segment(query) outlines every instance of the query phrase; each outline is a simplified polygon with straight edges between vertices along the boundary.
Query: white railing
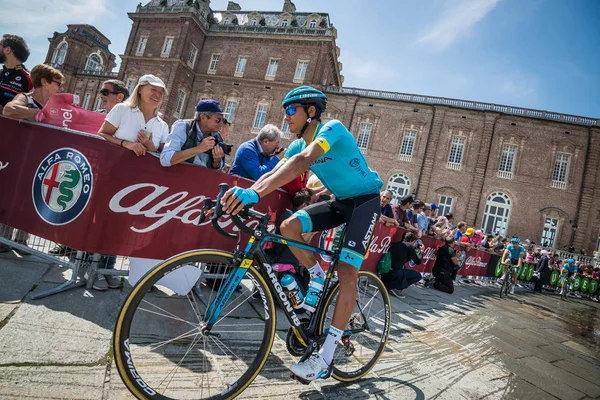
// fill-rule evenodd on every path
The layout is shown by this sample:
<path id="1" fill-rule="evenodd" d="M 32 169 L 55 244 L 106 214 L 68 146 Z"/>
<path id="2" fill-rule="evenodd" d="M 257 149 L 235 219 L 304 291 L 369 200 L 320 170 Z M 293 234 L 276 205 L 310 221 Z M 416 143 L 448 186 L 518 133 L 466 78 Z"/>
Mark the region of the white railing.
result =
<path id="1" fill-rule="evenodd" d="M 567 185 L 567 183 L 563 181 L 553 180 L 552 183 L 552 188 L 555 188 L 565 190 Z"/>
<path id="2" fill-rule="evenodd" d="M 78 71 L 78 74 L 92 75 L 96 76 L 109 77 L 113 78 L 117 77 L 118 73 L 117 72 L 103 71 L 91 70 L 87 70 L 83 69 Z"/>
<path id="3" fill-rule="evenodd" d="M 588 265 L 600 266 L 600 260 L 594 257 L 585 255 L 581 255 L 576 253 L 571 253 L 567 251 L 563 250 L 553 249 L 552 251 L 554 255 L 558 256 L 558 258 L 563 259 L 567 259 L 571 258 L 576 261 L 580 261 L 582 265 L 583 264 Z"/>
<path id="4" fill-rule="evenodd" d="M 504 179 L 512 179 L 513 177 L 513 172 L 511 171 L 501 171 L 499 170 L 497 174 L 498 177 Z"/>
<path id="5" fill-rule="evenodd" d="M 495 112 L 539 119 L 544 119 L 588 126 L 600 126 L 600 119 L 591 118 L 566 114 L 530 109 L 487 103 L 474 102 L 456 99 L 402 93 L 394 92 L 380 91 L 356 88 L 329 86 L 323 86 L 324 92 L 346 94 L 367 97 L 427 104 L 436 104 L 468 109 L 472 109 Z"/>
<path id="6" fill-rule="evenodd" d="M 447 165 L 447 169 L 458 171 L 460 171 L 461 170 L 462 164 L 460 163 L 448 161 Z"/>
<path id="7" fill-rule="evenodd" d="M 398 159 L 400 161 L 408 162 L 412 161 L 412 155 L 399 154 Z"/>
<path id="8" fill-rule="evenodd" d="M 284 27 L 253 25 L 224 25 L 212 24 L 210 27 L 210 31 L 217 32 L 244 33 L 261 33 L 285 35 L 299 35 L 322 36 L 333 36 L 333 33 L 331 29 L 313 29 L 297 27 Z"/>

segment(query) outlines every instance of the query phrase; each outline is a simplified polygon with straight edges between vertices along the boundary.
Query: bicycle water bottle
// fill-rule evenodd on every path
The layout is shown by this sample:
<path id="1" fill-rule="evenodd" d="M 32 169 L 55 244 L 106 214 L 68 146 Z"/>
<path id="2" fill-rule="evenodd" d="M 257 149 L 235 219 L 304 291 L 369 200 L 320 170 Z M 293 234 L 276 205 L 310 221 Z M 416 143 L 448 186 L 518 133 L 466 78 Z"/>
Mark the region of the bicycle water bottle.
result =
<path id="1" fill-rule="evenodd" d="M 323 289 L 324 280 L 316 275 L 315 277 L 311 277 L 311 279 L 306 295 L 304 299 L 304 307 L 307 311 L 311 312 L 315 312 L 315 306 L 317 303 Z"/>
<path id="2" fill-rule="evenodd" d="M 286 292 L 290 301 L 290 303 L 294 309 L 302 308 L 302 304 L 304 299 L 302 292 L 295 278 L 292 274 L 284 274 L 280 281 Z"/>

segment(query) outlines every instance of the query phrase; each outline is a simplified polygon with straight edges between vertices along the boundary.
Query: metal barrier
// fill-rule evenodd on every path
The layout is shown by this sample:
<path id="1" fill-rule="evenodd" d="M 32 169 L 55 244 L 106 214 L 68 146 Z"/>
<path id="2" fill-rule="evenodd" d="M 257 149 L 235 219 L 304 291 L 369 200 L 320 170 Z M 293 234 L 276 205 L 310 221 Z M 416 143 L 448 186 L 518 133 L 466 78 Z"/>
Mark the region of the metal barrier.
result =
<path id="1" fill-rule="evenodd" d="M 35 291 L 29 296 L 33 299 L 37 299 L 86 285 L 86 289 L 91 289 L 98 274 L 113 276 L 127 276 L 129 272 L 128 258 L 124 257 L 117 257 L 114 268 L 107 269 L 106 264 L 109 260 L 105 257 L 103 268 L 102 255 L 68 248 L 46 239 L 23 232 L 6 225 L 0 224 L 0 249 L 7 251 L 15 251 L 19 257 L 34 256 L 47 262 L 51 267 L 60 266 L 70 269 L 71 275 L 67 281 L 53 288 Z M 62 251 L 55 251 L 61 247 Z"/>

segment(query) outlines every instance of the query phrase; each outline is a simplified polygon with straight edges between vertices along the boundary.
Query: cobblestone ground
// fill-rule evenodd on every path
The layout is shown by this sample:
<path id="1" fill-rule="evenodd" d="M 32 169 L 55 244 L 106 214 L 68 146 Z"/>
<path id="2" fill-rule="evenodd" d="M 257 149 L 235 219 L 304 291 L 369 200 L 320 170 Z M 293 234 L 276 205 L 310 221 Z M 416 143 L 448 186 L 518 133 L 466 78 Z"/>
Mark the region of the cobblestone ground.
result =
<path id="1" fill-rule="evenodd" d="M 346 384 L 329 380 L 304 386 L 289 379 L 284 366 L 297 360 L 286 352 L 284 342 L 286 326 L 283 319 L 279 320 L 276 341 L 267 367 L 240 398 L 365 399 L 592 399 L 600 397 L 600 308 L 598 303 L 573 298 L 563 302 L 553 294 L 535 295 L 523 287 L 507 299 L 499 299 L 497 286 L 461 285 L 452 296 L 419 286 L 409 288 L 404 299 L 392 298 L 393 318 L 389 344 L 382 358 L 366 379 L 354 384 Z M 33 290 L 50 287 L 65 280 L 69 272 L 57 267 L 52 268 L 32 257 L 20 258 L 11 253 L 0 254 L 0 399 L 36 398 L 51 399 L 127 399 L 132 398 L 121 382 L 112 361 L 110 340 L 117 311 L 128 289 L 97 292 L 80 288 L 38 300 L 31 300 L 27 295 Z"/>

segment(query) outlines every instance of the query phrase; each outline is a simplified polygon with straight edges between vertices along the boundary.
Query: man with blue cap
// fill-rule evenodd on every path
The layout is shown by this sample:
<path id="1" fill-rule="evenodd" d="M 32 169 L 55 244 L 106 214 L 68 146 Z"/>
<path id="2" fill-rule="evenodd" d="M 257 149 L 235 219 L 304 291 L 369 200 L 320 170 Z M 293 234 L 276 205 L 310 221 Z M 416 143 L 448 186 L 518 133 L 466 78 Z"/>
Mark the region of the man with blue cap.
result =
<path id="1" fill-rule="evenodd" d="M 160 157 L 161 164 L 166 167 L 181 163 L 185 161 L 213 169 L 219 170 L 223 169 L 225 155 L 222 136 L 218 133 L 224 121 L 223 112 L 218 102 L 214 100 L 202 100 L 197 104 L 194 118 L 190 120 L 177 120 L 173 125 Z"/>

